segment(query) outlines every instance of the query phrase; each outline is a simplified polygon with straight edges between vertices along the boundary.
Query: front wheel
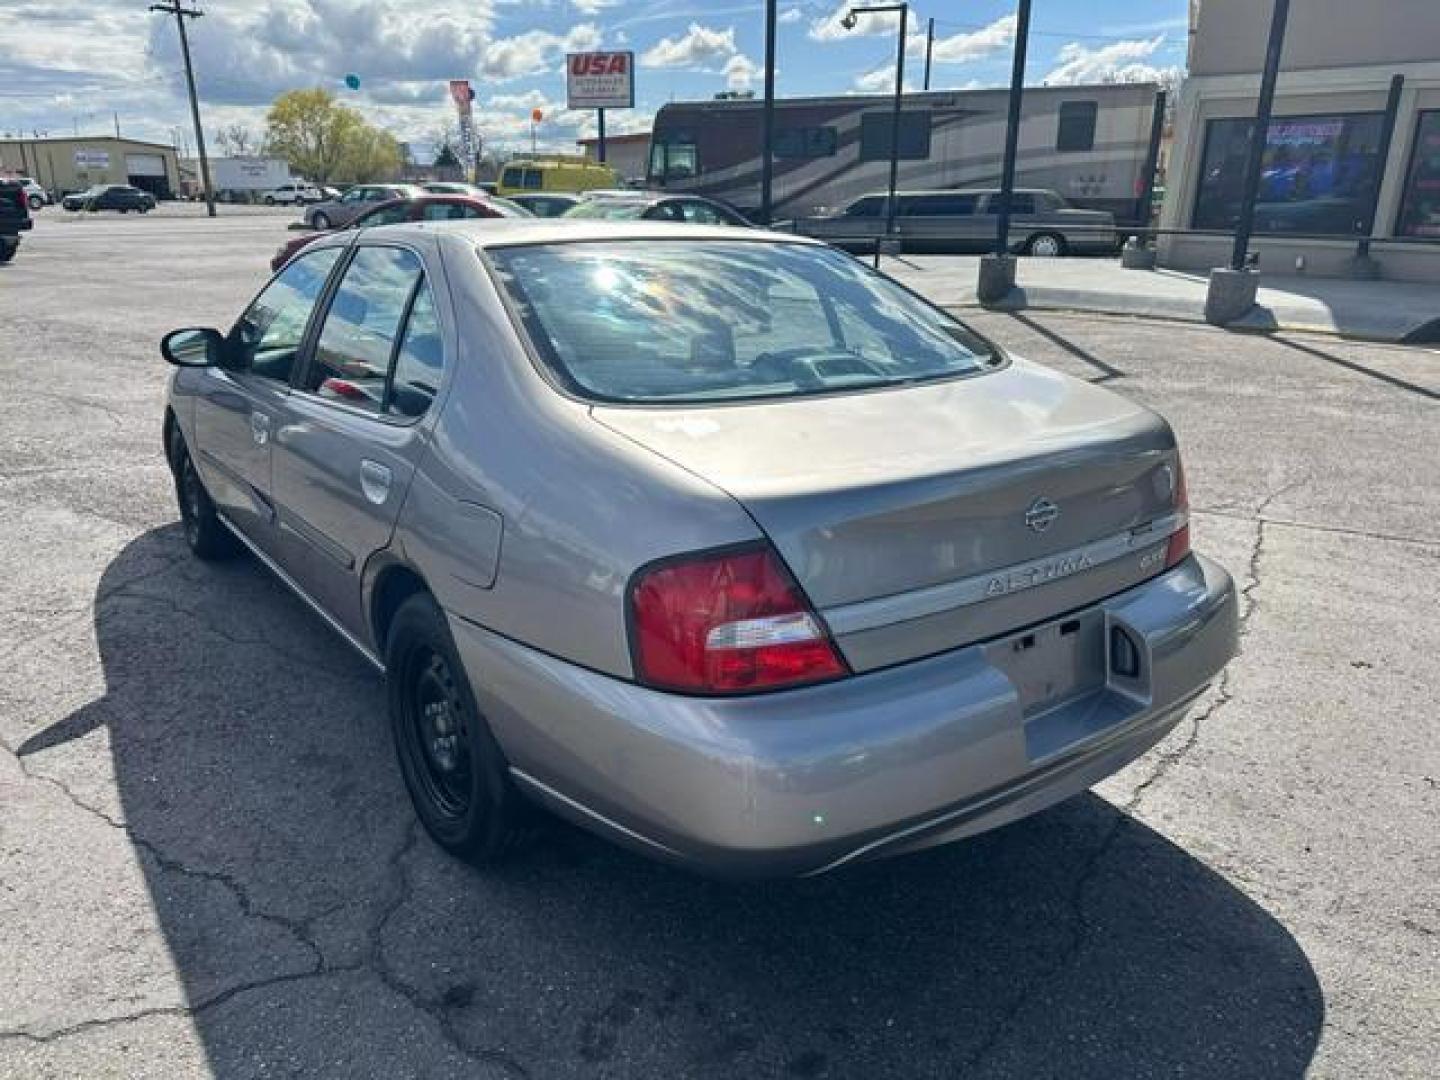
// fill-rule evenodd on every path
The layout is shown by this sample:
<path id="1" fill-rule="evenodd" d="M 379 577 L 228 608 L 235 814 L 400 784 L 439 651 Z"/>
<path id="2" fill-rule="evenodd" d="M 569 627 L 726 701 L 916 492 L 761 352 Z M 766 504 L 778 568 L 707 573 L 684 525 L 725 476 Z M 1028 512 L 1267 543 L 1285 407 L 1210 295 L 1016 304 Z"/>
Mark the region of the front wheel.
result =
<path id="1" fill-rule="evenodd" d="M 508 774 L 508 766 L 477 705 L 441 609 L 430 595 L 421 592 L 405 602 L 393 618 L 386 647 L 387 694 L 392 730 L 402 774 L 418 817 L 432 838 L 449 853 L 477 865 L 493 861 L 510 849 L 520 837 L 525 808 Z"/>
<path id="2" fill-rule="evenodd" d="M 174 457 L 177 496 L 186 543 L 196 556 L 207 561 L 215 561 L 231 557 L 238 552 L 239 546 L 234 536 L 221 521 L 186 448 L 177 433 Z"/>
<path id="3" fill-rule="evenodd" d="M 18 250 L 19 244 L 18 240 L 12 243 L 0 237 L 0 264 L 5 264 L 10 262 Z"/>
<path id="4" fill-rule="evenodd" d="M 312 227 L 317 230 L 328 230 L 331 226 L 331 222 L 327 215 L 323 212 L 316 212 L 312 218 Z"/>
<path id="5" fill-rule="evenodd" d="M 1039 233 L 1028 238 L 1024 250 L 1027 255 L 1039 257 L 1059 257 L 1065 254 L 1066 247 L 1063 238 L 1056 234 L 1050 233 Z"/>

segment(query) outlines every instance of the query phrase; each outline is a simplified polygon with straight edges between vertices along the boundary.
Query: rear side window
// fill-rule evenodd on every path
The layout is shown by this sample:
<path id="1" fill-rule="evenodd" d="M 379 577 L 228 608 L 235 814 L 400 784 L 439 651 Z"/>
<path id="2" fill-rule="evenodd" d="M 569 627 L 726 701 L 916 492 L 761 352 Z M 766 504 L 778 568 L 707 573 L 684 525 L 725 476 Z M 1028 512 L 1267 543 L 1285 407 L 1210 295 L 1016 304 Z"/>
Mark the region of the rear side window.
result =
<path id="1" fill-rule="evenodd" d="M 325 315 L 306 386 L 319 395 L 378 415 L 384 409 L 387 383 L 396 343 L 401 338 L 404 320 L 423 270 L 418 256 L 406 249 L 362 246 L 348 266 Z"/>
<path id="2" fill-rule="evenodd" d="M 924 160 L 930 157 L 931 127 L 931 112 L 914 110 L 901 113 L 899 120 L 898 159 L 903 160 Z M 889 161 L 891 157 L 893 117 L 890 112 L 867 112 L 861 117 L 860 161 Z"/>
<path id="3" fill-rule="evenodd" d="M 850 204 L 845 211 L 845 216 L 871 218 L 880 216 L 884 200 L 878 196 L 866 196 Z"/>
<path id="4" fill-rule="evenodd" d="M 402 337 L 384 406 L 385 413 L 405 417 L 419 417 L 426 411 L 437 393 L 443 369 L 443 353 L 441 333 L 432 292 L 427 281 L 422 276 L 416 291 Z"/>
<path id="5" fill-rule="evenodd" d="M 327 279 L 343 248 L 334 247 L 303 254 L 290 262 L 250 305 L 230 333 L 237 368 L 288 384 L 309 320 Z"/>
<path id="6" fill-rule="evenodd" d="M 900 209 L 902 216 L 961 216 L 972 215 L 976 212 L 977 197 L 972 194 L 936 194 L 906 196 L 901 198 Z"/>
<path id="7" fill-rule="evenodd" d="M 1098 109 L 1098 103 L 1091 101 L 1072 101 L 1060 103 L 1056 150 L 1064 152 L 1087 151 L 1093 149 Z"/>

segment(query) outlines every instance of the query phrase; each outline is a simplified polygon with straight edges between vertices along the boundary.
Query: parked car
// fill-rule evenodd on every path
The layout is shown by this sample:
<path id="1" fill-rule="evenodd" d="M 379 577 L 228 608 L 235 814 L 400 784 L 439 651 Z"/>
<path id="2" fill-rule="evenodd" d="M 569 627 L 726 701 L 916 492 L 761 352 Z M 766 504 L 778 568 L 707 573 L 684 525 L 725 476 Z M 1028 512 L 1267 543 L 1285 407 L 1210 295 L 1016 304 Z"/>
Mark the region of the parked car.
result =
<path id="1" fill-rule="evenodd" d="M 662 193 L 626 192 L 581 200 L 560 216 L 568 219 L 613 220 L 651 220 L 751 228 L 752 223 L 735 209 L 715 200 L 693 195 L 667 195 Z"/>
<path id="2" fill-rule="evenodd" d="M 66 195 L 62 200 L 62 207 L 68 211 L 89 211 L 114 210 L 123 213 L 134 211 L 144 214 L 156 207 L 154 195 L 129 185 L 106 184 L 93 186 L 83 191 Z"/>
<path id="3" fill-rule="evenodd" d="M 556 156 L 510 162 L 501 171 L 496 188 L 496 193 L 506 196 L 528 192 L 554 192 L 577 193 L 591 189 L 615 187 L 619 175 L 607 165 L 583 157 Z"/>
<path id="4" fill-rule="evenodd" d="M 1100 386 L 1015 358 L 950 315 L 825 244 L 779 234 L 651 223 L 524 220 L 354 230 L 317 239 L 263 289 L 230 330 L 177 329 L 160 346 L 173 365 L 163 429 L 187 544 L 206 560 L 248 548 L 383 673 L 400 769 L 423 826 L 450 853 L 484 862 L 516 840 L 530 799 L 643 853 L 723 874 L 806 874 L 954 840 L 1016 819 L 1084 790 L 1143 753 L 1171 730 L 1236 650 L 1236 594 L 1226 571 L 1190 550 L 1186 492 L 1174 435 L 1162 418 Z"/>
<path id="5" fill-rule="evenodd" d="M 523 193 L 508 197 L 511 201 L 523 207 L 537 217 L 559 217 L 582 200 L 579 196 L 561 193 L 539 194 L 527 194 Z"/>
<path id="6" fill-rule="evenodd" d="M 30 214 L 26 189 L 19 181 L 0 179 L 0 264 L 9 263 L 20 247 L 20 233 L 34 228 Z"/>
<path id="7" fill-rule="evenodd" d="M 424 194 L 423 189 L 411 184 L 384 184 L 380 185 L 354 185 L 337 199 L 329 199 L 312 206 L 305 212 L 304 221 L 311 229 L 326 230 L 345 225 L 363 213 L 382 203 L 397 199 L 412 199 Z"/>
<path id="8" fill-rule="evenodd" d="M 414 198 L 394 200 L 380 204 L 366 211 L 342 228 L 355 229 L 413 221 L 441 221 L 492 218 L 529 217 L 528 212 L 504 199 L 479 198 L 469 195 L 425 195 Z M 270 265 L 272 272 L 278 272 L 296 253 L 329 233 L 312 232 L 287 239 L 271 258 Z"/>
<path id="9" fill-rule="evenodd" d="M 263 201 L 266 205 L 287 204 L 302 205 L 323 202 L 326 196 L 319 188 L 302 179 L 285 183 L 265 193 Z"/>
<path id="10" fill-rule="evenodd" d="M 995 241 L 1000 194 L 997 189 L 965 189 L 961 190 L 904 192 L 897 194 L 896 228 L 905 251 L 947 251 L 985 249 Z M 1051 257 L 1069 254 L 1113 252 L 1119 243 L 1111 212 L 1073 208 L 1056 192 L 1037 189 L 1017 189 L 1012 196 L 1010 239 L 1012 250 L 1029 255 Z M 834 214 L 798 219 L 792 224 L 796 233 L 822 238 L 848 249 L 869 250 L 886 229 L 886 193 L 864 195 Z"/>
<path id="11" fill-rule="evenodd" d="M 7 179 L 18 184 L 25 190 L 28 207 L 31 211 L 40 209 L 51 202 L 48 192 L 34 178 L 26 176 L 15 176 Z"/>

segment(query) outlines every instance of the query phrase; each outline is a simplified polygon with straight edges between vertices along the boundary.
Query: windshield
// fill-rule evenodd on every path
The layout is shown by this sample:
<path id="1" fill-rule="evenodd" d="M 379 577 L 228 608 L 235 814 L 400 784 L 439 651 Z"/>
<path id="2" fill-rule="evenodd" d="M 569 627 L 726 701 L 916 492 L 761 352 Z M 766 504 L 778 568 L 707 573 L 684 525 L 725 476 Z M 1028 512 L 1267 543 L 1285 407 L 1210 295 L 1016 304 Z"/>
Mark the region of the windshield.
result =
<path id="1" fill-rule="evenodd" d="M 581 395 L 601 400 L 642 403 L 688 403 L 795 396 L 884 386 L 975 373 L 991 363 L 984 345 L 953 319 L 844 254 L 824 246 L 787 243 L 636 239 L 493 248 L 488 253 L 532 343 L 564 383 Z"/>
<path id="2" fill-rule="evenodd" d="M 567 209 L 561 216 L 574 218 L 620 220 L 632 220 L 640 218 L 649 205 L 645 202 L 624 200 L 613 197 L 588 198 Z"/>

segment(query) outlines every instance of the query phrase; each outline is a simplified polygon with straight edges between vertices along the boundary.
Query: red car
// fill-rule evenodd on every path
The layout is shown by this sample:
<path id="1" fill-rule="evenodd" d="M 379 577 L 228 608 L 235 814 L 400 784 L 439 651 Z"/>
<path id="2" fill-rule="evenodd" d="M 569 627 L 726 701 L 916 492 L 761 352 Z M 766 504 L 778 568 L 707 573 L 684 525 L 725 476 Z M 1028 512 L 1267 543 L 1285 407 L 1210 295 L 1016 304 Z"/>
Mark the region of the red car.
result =
<path id="1" fill-rule="evenodd" d="M 498 197 L 481 198 L 463 195 L 427 195 L 408 199 L 395 199 L 379 204 L 344 227 L 350 229 L 409 222 L 533 216 L 522 207 Z M 327 232 L 316 231 L 289 239 L 272 257 L 270 264 L 272 272 L 277 272 L 300 250 Z"/>

